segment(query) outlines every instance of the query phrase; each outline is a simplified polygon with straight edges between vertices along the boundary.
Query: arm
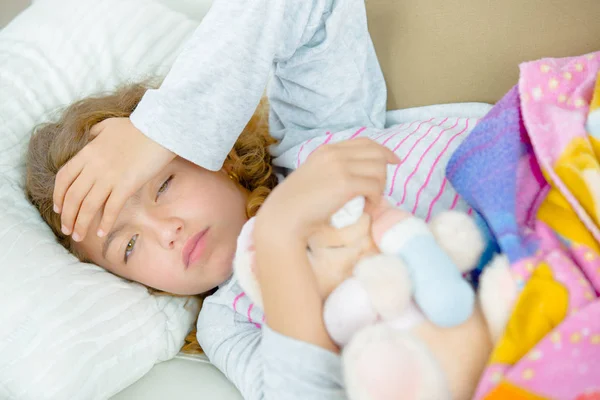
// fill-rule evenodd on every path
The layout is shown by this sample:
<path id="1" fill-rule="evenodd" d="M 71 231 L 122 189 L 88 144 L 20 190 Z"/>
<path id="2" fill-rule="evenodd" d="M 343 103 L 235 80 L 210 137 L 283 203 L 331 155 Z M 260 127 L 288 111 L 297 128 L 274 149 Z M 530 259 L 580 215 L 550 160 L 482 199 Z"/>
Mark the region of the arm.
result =
<path id="1" fill-rule="evenodd" d="M 387 163 L 397 162 L 397 158 L 390 150 L 367 139 L 358 139 L 325 146 L 317 151 L 308 161 L 290 175 L 272 191 L 257 214 L 254 233 L 257 277 L 261 288 L 265 314 L 272 329 L 284 335 L 334 351 L 336 347 L 327 334 L 323 318 L 323 298 L 306 252 L 309 238 L 325 224 L 329 224 L 330 216 L 349 200 L 359 195 L 366 197 L 369 202 L 380 200 L 382 189 L 385 185 L 385 173 Z"/>
<path id="2" fill-rule="evenodd" d="M 341 362 L 339 356 L 324 349 L 283 336 L 273 331 L 265 324 L 261 330 L 252 323 L 235 319 L 230 308 L 222 305 L 205 304 L 198 321 L 198 341 L 213 364 L 223 372 L 238 389 L 246 400 L 345 400 L 346 396 L 343 388 L 341 372 Z"/>
<path id="3" fill-rule="evenodd" d="M 385 119 L 386 88 L 368 31 L 363 0 L 217 0 L 179 56 L 159 89 L 148 91 L 130 118 L 135 126 L 151 139 L 180 156 L 211 170 L 219 169 L 235 141 L 252 115 L 263 93 L 273 66 L 274 74 L 269 90 L 271 109 L 270 125 L 273 136 L 283 142 L 276 154 L 307 137 L 288 133 L 323 127 L 326 123 L 329 129 L 338 130 L 361 125 L 383 127 Z"/>
<path id="4" fill-rule="evenodd" d="M 328 335 L 323 318 L 323 307 L 324 301 L 319 289 L 315 275 L 309 263 L 306 251 L 307 244 L 292 232 L 286 232 L 280 227 L 276 228 L 270 219 L 265 223 L 258 219 L 256 226 L 255 237 L 257 274 L 263 300 L 265 314 L 272 329 L 281 334 L 297 340 L 313 344 L 333 352 L 340 351 Z M 286 260 L 284 269 L 281 265 L 281 260 Z M 274 229 L 278 234 L 273 234 Z"/>
<path id="5" fill-rule="evenodd" d="M 258 104 L 266 85 L 274 61 L 288 60 L 295 51 L 311 38 L 329 6 L 329 2 L 324 0 L 217 0 L 179 56 L 159 89 L 147 91 L 131 118 L 132 123 L 148 137 L 176 154 L 210 170 L 219 170 L 225 158 Z"/>
<path id="6" fill-rule="evenodd" d="M 268 94 L 271 110 L 269 123 L 272 136 L 281 141 L 274 149 L 274 155 L 279 156 L 292 147 L 317 134 L 323 134 L 327 131 L 336 132 L 358 127 L 384 128 L 387 95 L 385 82 L 367 27 L 367 21 L 364 0 L 338 0 L 333 3 L 329 12 L 325 14 L 310 40 L 305 45 L 298 49 L 290 59 L 276 65 L 273 78 L 270 82 Z"/>
<path id="7" fill-rule="evenodd" d="M 256 108 L 274 64 L 276 77 L 271 91 L 272 103 L 271 131 L 276 139 L 285 139 L 274 152 L 275 156 L 307 138 L 309 134 L 289 134 L 327 124 L 336 129 L 346 126 L 367 125 L 383 126 L 385 115 L 385 86 L 367 30 L 363 0 L 216 0 L 211 9 L 178 57 L 159 89 L 147 91 L 130 118 L 111 118 L 94 126 L 95 135 L 102 133 L 71 160 L 57 175 L 54 200 L 67 234 L 76 233 L 75 237 L 84 238 L 92 219 L 104 204 L 104 212 L 98 232 L 100 237 L 109 232 L 121 208 L 129 197 L 177 155 L 210 170 L 218 170 Z M 123 152 L 131 156 L 124 162 Z"/>

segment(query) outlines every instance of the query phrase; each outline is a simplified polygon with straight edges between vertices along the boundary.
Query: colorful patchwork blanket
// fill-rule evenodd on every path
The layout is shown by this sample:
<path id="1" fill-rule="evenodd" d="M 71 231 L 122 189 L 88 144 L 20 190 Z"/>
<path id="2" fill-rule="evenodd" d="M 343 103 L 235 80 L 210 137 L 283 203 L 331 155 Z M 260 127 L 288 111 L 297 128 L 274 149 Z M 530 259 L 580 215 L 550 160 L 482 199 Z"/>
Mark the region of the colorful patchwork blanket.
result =
<path id="1" fill-rule="evenodd" d="M 448 179 L 487 224 L 502 252 L 508 256 L 520 293 L 502 338 L 497 342 L 476 393 L 475 399 L 564 399 L 583 400 L 600 399 L 600 52 L 577 57 L 540 60 L 521 64 L 519 82 L 479 123 L 454 154 L 447 168 Z"/>

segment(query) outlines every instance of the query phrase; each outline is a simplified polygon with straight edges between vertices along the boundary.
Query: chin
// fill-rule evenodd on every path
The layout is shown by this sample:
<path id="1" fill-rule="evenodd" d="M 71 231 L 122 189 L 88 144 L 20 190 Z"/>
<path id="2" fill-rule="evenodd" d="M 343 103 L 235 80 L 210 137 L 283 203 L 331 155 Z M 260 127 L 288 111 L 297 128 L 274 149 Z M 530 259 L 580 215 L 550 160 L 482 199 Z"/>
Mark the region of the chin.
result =
<path id="1" fill-rule="evenodd" d="M 230 262 L 221 264 L 216 272 L 215 277 L 218 281 L 220 281 L 216 284 L 219 285 L 225 281 L 230 278 L 233 273 L 233 268 L 232 261 Z"/>
<path id="2" fill-rule="evenodd" d="M 210 261 L 211 268 L 211 272 L 215 274 L 215 278 L 219 277 L 223 278 L 223 281 L 230 277 L 233 272 L 233 263 L 235 250 L 235 246 L 230 249 L 224 249 L 213 256 Z"/>

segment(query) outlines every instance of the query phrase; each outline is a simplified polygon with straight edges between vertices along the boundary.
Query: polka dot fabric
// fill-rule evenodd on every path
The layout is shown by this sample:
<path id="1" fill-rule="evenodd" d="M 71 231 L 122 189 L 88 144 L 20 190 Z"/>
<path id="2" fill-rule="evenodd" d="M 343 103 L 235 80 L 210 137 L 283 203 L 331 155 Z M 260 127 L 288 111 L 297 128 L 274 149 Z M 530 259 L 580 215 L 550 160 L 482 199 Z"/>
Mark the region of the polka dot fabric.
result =
<path id="1" fill-rule="evenodd" d="M 600 399 L 600 216 L 600 140 L 594 129 L 593 113 L 600 108 L 600 52 L 577 57 L 538 60 L 520 65 L 520 81 L 479 123 L 454 154 L 447 171 L 448 177 L 457 190 L 486 221 L 498 240 L 499 246 L 511 262 L 511 270 L 520 293 L 515 303 L 504 333 L 496 344 L 475 395 L 475 399 Z"/>

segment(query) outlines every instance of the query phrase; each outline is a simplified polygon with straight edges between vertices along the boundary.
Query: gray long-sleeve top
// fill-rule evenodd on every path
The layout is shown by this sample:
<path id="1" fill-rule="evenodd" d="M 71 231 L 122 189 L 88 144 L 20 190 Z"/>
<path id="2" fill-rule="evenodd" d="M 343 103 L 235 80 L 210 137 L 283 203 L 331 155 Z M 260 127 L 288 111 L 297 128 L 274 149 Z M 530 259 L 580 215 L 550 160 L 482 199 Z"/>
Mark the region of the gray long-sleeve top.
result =
<path id="1" fill-rule="evenodd" d="M 443 173 L 448 157 L 461 140 L 453 140 L 469 129 L 469 119 L 429 121 L 394 130 L 384 130 L 386 98 L 385 84 L 367 28 L 364 0 L 216 0 L 159 89 L 148 91 L 131 117 L 132 122 L 147 136 L 182 157 L 210 170 L 220 169 L 226 156 L 254 111 L 269 81 L 270 132 L 280 142 L 272 150 L 279 166 L 294 170 L 318 145 L 363 135 L 371 137 L 401 153 L 427 147 L 430 160 L 420 156 L 402 166 L 407 172 L 396 169 L 388 180 L 389 195 L 401 206 L 425 218 L 430 216 L 433 210 L 466 207 L 446 181 Z M 230 379 L 247 400 L 346 400 L 339 356 L 324 349 L 283 336 L 271 330 L 263 320 L 263 313 L 248 299 L 233 277 L 206 299 L 198 320 L 198 340 L 211 361 Z M 404 191 L 393 189 L 396 176 L 412 176 L 417 172 L 422 179 L 404 182 Z M 422 192 L 427 185 L 435 190 Z"/>
<path id="2" fill-rule="evenodd" d="M 147 92 L 131 117 L 132 122 L 147 136 L 182 157 L 210 170 L 220 169 L 226 156 L 255 109 L 269 80 L 270 120 L 271 134 L 281 142 L 274 150 L 277 155 L 311 137 L 322 134 L 324 128 L 340 131 L 351 127 L 365 125 L 384 128 L 386 96 L 385 83 L 368 33 L 363 0 L 217 0 L 179 56 L 159 89 Z M 198 321 L 198 340 L 211 361 L 236 385 L 245 399 L 306 400 L 345 399 L 339 356 L 321 348 L 280 335 L 262 323 L 262 312 L 251 304 L 234 280 L 221 286 L 215 294 L 206 299 Z M 247 317 L 253 315 L 258 322 L 253 322 Z"/>

